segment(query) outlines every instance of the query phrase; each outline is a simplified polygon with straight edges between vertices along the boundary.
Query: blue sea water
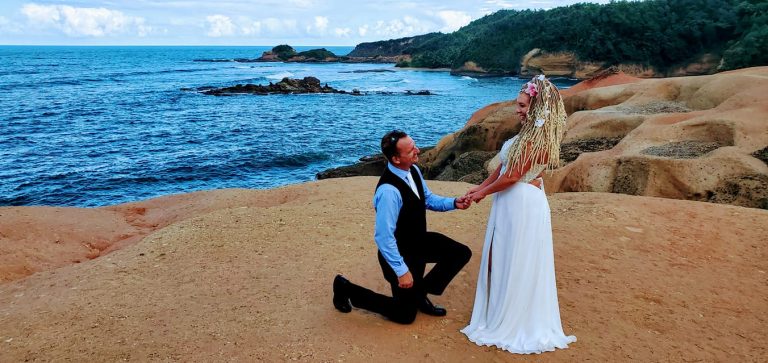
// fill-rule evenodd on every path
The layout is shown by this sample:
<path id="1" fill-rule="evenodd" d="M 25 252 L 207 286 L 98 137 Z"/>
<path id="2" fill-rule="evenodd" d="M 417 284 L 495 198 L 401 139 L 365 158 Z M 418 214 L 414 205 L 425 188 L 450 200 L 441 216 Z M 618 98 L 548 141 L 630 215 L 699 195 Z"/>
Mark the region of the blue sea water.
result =
<path id="1" fill-rule="evenodd" d="M 442 137 L 461 128 L 475 110 L 491 103 L 513 98 L 523 81 L 512 77 L 479 79 L 453 76 L 446 72 L 396 69 L 393 64 L 355 64 L 243 63 L 232 61 L 237 58 L 256 58 L 271 47 L 74 47 L 0 46 L 0 206 L 40 205 L 88 207 L 110 205 L 164 195 L 219 188 L 267 188 L 314 180 L 316 172 L 356 162 L 362 156 L 378 153 L 380 136 L 396 127 L 407 131 L 420 146 L 433 145 Z M 349 91 L 359 88 L 366 96 L 331 94 L 216 97 L 182 89 L 210 86 L 276 82 L 284 77 L 299 78 L 312 75 L 330 86 Z M 434 96 L 405 96 L 405 90 L 430 90 Z M 325 47 L 339 55 L 347 54 L 353 47 Z M 574 81 L 562 80 L 556 83 L 565 89 Z"/>

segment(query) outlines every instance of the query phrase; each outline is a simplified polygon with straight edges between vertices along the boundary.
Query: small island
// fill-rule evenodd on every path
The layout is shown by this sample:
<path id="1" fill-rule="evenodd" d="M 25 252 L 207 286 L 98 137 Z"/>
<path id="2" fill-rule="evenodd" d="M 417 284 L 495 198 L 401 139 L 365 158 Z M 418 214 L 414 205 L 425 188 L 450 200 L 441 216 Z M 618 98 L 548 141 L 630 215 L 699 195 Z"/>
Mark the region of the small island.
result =
<path id="1" fill-rule="evenodd" d="M 203 88 L 202 93 L 207 95 L 224 96 L 242 94 L 254 94 L 258 95 L 279 94 L 295 94 L 318 93 L 348 93 L 348 92 L 331 87 L 326 84 L 321 86 L 320 79 L 313 77 L 305 77 L 302 79 L 293 79 L 285 77 L 279 82 L 275 84 L 271 82 L 267 85 L 244 84 L 239 84 L 230 87 L 214 88 Z"/>
<path id="2" fill-rule="evenodd" d="M 411 56 L 405 55 L 384 55 L 380 54 L 360 56 L 339 56 L 324 48 L 313 49 L 301 52 L 297 52 L 292 46 L 286 44 L 282 44 L 272 48 L 271 50 L 263 52 L 260 58 L 235 58 L 230 60 L 224 59 L 195 59 L 196 62 L 227 62 L 232 61 L 242 63 L 269 62 L 306 63 L 331 63 L 335 62 L 342 63 L 397 63 L 409 60 Z"/>
<path id="3" fill-rule="evenodd" d="M 293 79 L 286 77 L 276 83 L 269 82 L 269 85 L 245 84 L 239 84 L 232 86 L 219 88 L 215 87 L 207 86 L 195 88 L 182 88 L 181 91 L 197 91 L 206 95 L 221 96 L 227 96 L 247 94 L 259 95 L 282 94 L 312 94 L 317 93 L 340 94 L 347 94 L 357 96 L 368 94 L 368 92 L 361 92 L 358 88 L 351 91 L 342 90 L 331 87 L 327 84 L 321 85 L 321 81 L 315 77 L 309 76 L 302 79 Z M 398 92 L 380 91 L 373 93 L 389 95 L 400 94 L 408 96 L 430 96 L 436 94 L 428 90 L 406 90 L 402 93 Z"/>

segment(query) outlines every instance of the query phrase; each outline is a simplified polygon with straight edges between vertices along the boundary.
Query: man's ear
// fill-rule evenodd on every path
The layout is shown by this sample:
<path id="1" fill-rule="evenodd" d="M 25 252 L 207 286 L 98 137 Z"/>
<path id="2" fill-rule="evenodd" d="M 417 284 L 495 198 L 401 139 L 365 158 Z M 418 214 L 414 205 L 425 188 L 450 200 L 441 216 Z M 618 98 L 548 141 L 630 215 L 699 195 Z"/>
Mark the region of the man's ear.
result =
<path id="1" fill-rule="evenodd" d="M 401 161 L 399 157 L 397 156 L 393 156 L 391 160 L 392 163 L 398 165 L 402 162 Z"/>

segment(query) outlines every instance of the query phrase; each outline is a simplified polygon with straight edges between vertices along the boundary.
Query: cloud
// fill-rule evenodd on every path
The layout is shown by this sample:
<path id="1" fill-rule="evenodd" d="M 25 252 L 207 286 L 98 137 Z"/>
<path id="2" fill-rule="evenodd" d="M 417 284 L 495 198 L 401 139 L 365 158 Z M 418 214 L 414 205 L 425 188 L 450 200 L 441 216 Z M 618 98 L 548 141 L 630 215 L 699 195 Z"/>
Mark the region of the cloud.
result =
<path id="1" fill-rule="evenodd" d="M 358 28 L 358 32 L 359 36 L 364 37 L 365 37 L 368 32 L 369 28 L 368 24 L 361 26 Z"/>
<path id="2" fill-rule="evenodd" d="M 42 5 L 31 3 L 23 5 L 21 12 L 32 26 L 59 30 L 70 36 L 82 36 L 101 37 L 134 32 L 138 35 L 144 37 L 152 31 L 152 27 L 145 24 L 145 20 L 140 17 L 129 16 L 119 11 L 102 8 L 81 8 L 64 5 Z"/>
<path id="3" fill-rule="evenodd" d="M 3 16 L 0 16 L 0 33 L 21 33 L 22 31 L 21 26 L 20 28 L 19 24 L 13 22 Z"/>
<path id="4" fill-rule="evenodd" d="M 488 0 L 484 2 L 496 9 L 500 8 L 504 9 L 507 8 L 520 8 L 524 7 L 524 3 L 517 2 L 504 0 Z"/>
<path id="5" fill-rule="evenodd" d="M 245 20 L 243 24 L 240 25 L 240 29 L 243 35 L 250 36 L 256 35 L 260 35 L 261 31 L 262 25 L 260 21 L 255 21 Z"/>
<path id="6" fill-rule="evenodd" d="M 340 37 L 349 37 L 351 34 L 352 30 L 349 28 L 335 28 L 334 31 L 335 36 Z"/>
<path id="7" fill-rule="evenodd" d="M 470 23 L 472 19 L 469 15 L 463 12 L 446 10 L 447 11 L 441 11 L 436 14 L 438 18 L 442 20 L 445 26 L 439 30 L 442 32 L 449 33 L 455 31 L 464 26 Z"/>
<path id="8" fill-rule="evenodd" d="M 207 35 L 210 37 L 217 37 L 230 36 L 235 34 L 235 26 L 231 19 L 228 16 L 216 14 L 218 15 L 212 15 L 205 17 L 208 24 L 208 28 Z"/>
<path id="9" fill-rule="evenodd" d="M 317 16 L 315 18 L 315 28 L 320 31 L 322 32 L 326 30 L 329 21 L 327 17 Z"/>
<path id="10" fill-rule="evenodd" d="M 286 19 L 268 18 L 262 21 L 263 29 L 270 35 L 278 37 L 284 37 L 286 36 L 297 35 L 299 31 L 298 29 L 296 20 L 292 19 Z"/>
<path id="11" fill-rule="evenodd" d="M 382 21 L 378 21 L 374 27 L 374 30 L 377 35 L 387 37 L 401 37 L 417 35 L 427 33 L 434 29 L 433 24 L 427 24 L 416 18 L 409 16 L 405 16 L 401 19 L 396 19 L 386 22 Z"/>
<path id="12" fill-rule="evenodd" d="M 329 22 L 328 18 L 323 16 L 314 16 L 314 22 L 305 26 L 306 34 L 313 36 L 318 36 L 327 34 L 327 30 Z"/>

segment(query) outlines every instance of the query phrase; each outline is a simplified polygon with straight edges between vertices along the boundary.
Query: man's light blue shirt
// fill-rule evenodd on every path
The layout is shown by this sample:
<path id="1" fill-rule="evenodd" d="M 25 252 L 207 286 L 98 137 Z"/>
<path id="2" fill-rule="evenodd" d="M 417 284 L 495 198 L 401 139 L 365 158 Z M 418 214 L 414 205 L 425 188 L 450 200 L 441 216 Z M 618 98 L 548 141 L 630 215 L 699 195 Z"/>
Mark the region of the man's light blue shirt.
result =
<path id="1" fill-rule="evenodd" d="M 395 186 L 388 184 L 382 184 L 376 191 L 373 200 L 373 205 L 376 211 L 375 233 L 374 238 L 379 250 L 398 277 L 403 276 L 409 270 L 398 250 L 394 234 L 400 210 L 403 204 L 401 194 Z M 418 167 L 414 165 L 421 180 L 425 198 L 426 208 L 435 211 L 450 211 L 455 209 L 455 198 L 449 198 L 433 194 L 429 189 Z M 391 163 L 387 163 L 387 168 L 398 177 L 404 180 L 408 186 L 406 178 L 411 172 L 393 166 Z"/>

